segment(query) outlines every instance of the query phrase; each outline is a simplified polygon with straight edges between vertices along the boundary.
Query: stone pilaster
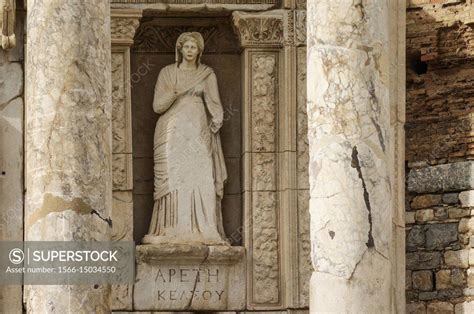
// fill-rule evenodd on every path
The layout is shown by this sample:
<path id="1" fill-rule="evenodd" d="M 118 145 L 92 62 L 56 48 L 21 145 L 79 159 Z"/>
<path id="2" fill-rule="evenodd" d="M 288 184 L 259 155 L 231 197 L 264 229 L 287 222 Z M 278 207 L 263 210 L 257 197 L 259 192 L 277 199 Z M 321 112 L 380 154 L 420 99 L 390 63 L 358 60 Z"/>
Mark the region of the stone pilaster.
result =
<path id="1" fill-rule="evenodd" d="M 307 218 L 307 185 L 299 185 L 299 181 L 307 179 L 307 167 L 298 167 L 298 162 L 305 163 L 307 150 L 307 142 L 301 140 L 307 133 L 296 139 L 298 125 L 305 124 L 306 113 L 299 110 L 297 102 L 303 103 L 305 109 L 305 89 L 301 89 L 301 83 L 305 81 L 304 71 L 306 64 L 304 41 L 299 28 L 305 24 L 303 11 L 293 10 L 275 10 L 257 14 L 237 12 L 233 15 L 235 28 L 243 48 L 244 86 L 243 92 L 244 98 L 243 116 L 244 170 L 244 238 L 248 254 L 247 273 L 247 305 L 249 309 L 258 310 L 301 308 L 307 307 L 307 283 L 309 279 L 307 268 L 309 252 L 309 223 Z M 291 0 L 286 3 L 291 7 Z"/>
<path id="2" fill-rule="evenodd" d="M 108 1 L 77 0 L 65 1 L 28 1 L 27 33 L 28 37 L 26 68 L 27 75 L 26 82 L 26 207 L 25 240 L 90 241 L 105 241 L 109 239 L 111 230 L 112 184 L 111 166 L 112 146 L 111 117 L 112 113 L 111 96 L 110 5 Z M 30 286 L 26 292 L 27 309 L 29 313 L 59 312 L 64 313 L 106 313 L 111 311 L 110 286 Z"/>
<path id="3" fill-rule="evenodd" d="M 235 12 L 233 17 L 235 28 L 243 48 L 243 66 L 245 70 L 243 94 L 244 98 L 243 117 L 243 137 L 244 197 L 244 244 L 247 250 L 247 309 L 274 309 L 282 307 L 282 262 L 279 253 L 281 246 L 281 235 L 279 211 L 278 177 L 277 177 L 279 161 L 278 124 L 279 117 L 280 51 L 283 41 L 283 11 L 271 11 L 260 14 L 252 14 Z"/>
<path id="4" fill-rule="evenodd" d="M 395 265 L 403 263 L 404 229 L 403 214 L 403 171 L 403 156 L 398 148 L 403 145 L 404 100 L 403 65 L 403 29 L 397 29 L 404 1 L 341 1 L 324 0 L 308 2 L 308 133 L 310 153 L 309 169 L 312 259 L 314 269 L 310 286 L 310 312 L 388 313 L 404 311 L 403 270 Z"/>
<path id="5" fill-rule="evenodd" d="M 142 14 L 141 10 L 125 9 L 112 9 L 111 16 L 112 66 L 111 65 L 112 77 L 112 166 L 113 173 L 112 177 L 113 187 L 112 216 L 113 223 L 111 239 L 115 241 L 133 241 L 133 184 L 132 161 L 131 92 L 130 48 Z M 132 303 L 133 289 L 131 284 L 112 285 L 112 310 L 132 310 Z"/>

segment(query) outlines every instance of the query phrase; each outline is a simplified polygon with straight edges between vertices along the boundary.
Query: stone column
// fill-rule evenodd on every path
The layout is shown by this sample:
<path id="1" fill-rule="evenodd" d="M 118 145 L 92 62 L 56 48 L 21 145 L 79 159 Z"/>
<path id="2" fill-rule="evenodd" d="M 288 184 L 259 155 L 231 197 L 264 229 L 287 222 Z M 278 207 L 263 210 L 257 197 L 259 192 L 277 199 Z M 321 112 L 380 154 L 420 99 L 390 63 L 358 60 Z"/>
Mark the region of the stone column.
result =
<path id="1" fill-rule="evenodd" d="M 403 1 L 393 0 L 376 1 L 350 0 L 317 0 L 308 2 L 308 61 L 308 134 L 310 150 L 309 170 L 312 260 L 314 269 L 310 285 L 310 312 L 375 313 L 404 312 L 404 260 L 403 249 L 404 241 L 403 200 L 403 178 L 404 66 L 403 27 L 397 28 L 403 24 Z"/>
<path id="2" fill-rule="evenodd" d="M 112 223 L 110 219 L 112 198 L 111 159 L 112 152 L 111 113 L 111 64 L 110 1 L 79 0 L 59 1 L 29 0 L 28 5 L 27 30 L 28 36 L 26 70 L 26 188 L 27 186 L 25 233 L 26 240 L 91 241 L 105 241 L 109 239 Z M 70 286 L 32 286 L 26 291 L 27 309 L 30 313 L 56 312 L 61 313 L 110 313 L 110 286 Z"/>

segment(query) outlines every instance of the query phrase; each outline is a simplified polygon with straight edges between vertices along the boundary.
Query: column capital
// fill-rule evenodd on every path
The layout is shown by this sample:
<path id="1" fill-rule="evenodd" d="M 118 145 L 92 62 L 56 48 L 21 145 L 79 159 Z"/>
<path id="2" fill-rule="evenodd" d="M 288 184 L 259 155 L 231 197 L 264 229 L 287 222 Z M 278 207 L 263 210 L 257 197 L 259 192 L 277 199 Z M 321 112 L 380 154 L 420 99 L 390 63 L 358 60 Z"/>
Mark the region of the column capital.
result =
<path id="1" fill-rule="evenodd" d="M 284 38 L 284 10 L 276 10 L 260 13 L 249 13 L 238 11 L 234 12 L 233 15 L 234 29 L 239 37 L 241 46 L 245 48 L 256 47 L 279 47 L 283 46 Z"/>
<path id="2" fill-rule="evenodd" d="M 131 46 L 133 43 L 133 39 L 135 35 L 136 30 L 139 25 L 139 21 L 142 16 L 142 10 L 128 9 L 111 9 L 111 35 L 112 45 L 120 45 Z"/>
<path id="3" fill-rule="evenodd" d="M 241 46 L 245 48 L 296 46 L 301 46 L 306 44 L 306 10 L 275 10 L 261 13 L 249 13 L 237 11 L 233 13 L 234 28 L 239 37 Z"/>

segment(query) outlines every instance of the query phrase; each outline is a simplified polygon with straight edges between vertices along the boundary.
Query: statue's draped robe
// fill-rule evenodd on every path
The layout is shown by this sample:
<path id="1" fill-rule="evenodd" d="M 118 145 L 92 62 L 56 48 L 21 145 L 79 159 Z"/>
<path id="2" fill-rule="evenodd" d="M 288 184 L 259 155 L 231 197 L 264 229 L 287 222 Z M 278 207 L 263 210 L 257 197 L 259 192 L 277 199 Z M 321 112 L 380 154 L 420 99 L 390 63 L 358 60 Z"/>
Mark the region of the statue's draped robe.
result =
<path id="1" fill-rule="evenodd" d="M 221 212 L 221 202 L 223 195 L 223 188 L 227 175 L 218 130 L 223 122 L 223 110 L 220 100 L 216 77 L 212 69 L 204 65 L 200 64 L 196 70 L 181 70 L 176 63 L 162 69 L 157 80 L 153 105 L 154 111 L 160 114 L 155 131 L 154 140 L 154 208 L 149 231 L 142 242 L 185 242 L 222 243 L 224 236 Z"/>

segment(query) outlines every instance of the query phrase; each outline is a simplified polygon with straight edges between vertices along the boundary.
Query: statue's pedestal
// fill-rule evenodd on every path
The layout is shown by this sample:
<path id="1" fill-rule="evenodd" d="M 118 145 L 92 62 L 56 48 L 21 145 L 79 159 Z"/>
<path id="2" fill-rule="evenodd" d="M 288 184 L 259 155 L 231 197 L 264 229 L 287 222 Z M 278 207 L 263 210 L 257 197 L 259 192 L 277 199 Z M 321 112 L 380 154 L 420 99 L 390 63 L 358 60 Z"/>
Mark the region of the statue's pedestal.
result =
<path id="1" fill-rule="evenodd" d="M 163 310 L 169 311 L 176 310 L 243 310 L 245 306 L 245 277 L 245 249 L 241 247 L 179 244 L 149 244 L 137 246 L 136 250 L 137 272 L 134 288 L 134 310 L 156 311 Z"/>

